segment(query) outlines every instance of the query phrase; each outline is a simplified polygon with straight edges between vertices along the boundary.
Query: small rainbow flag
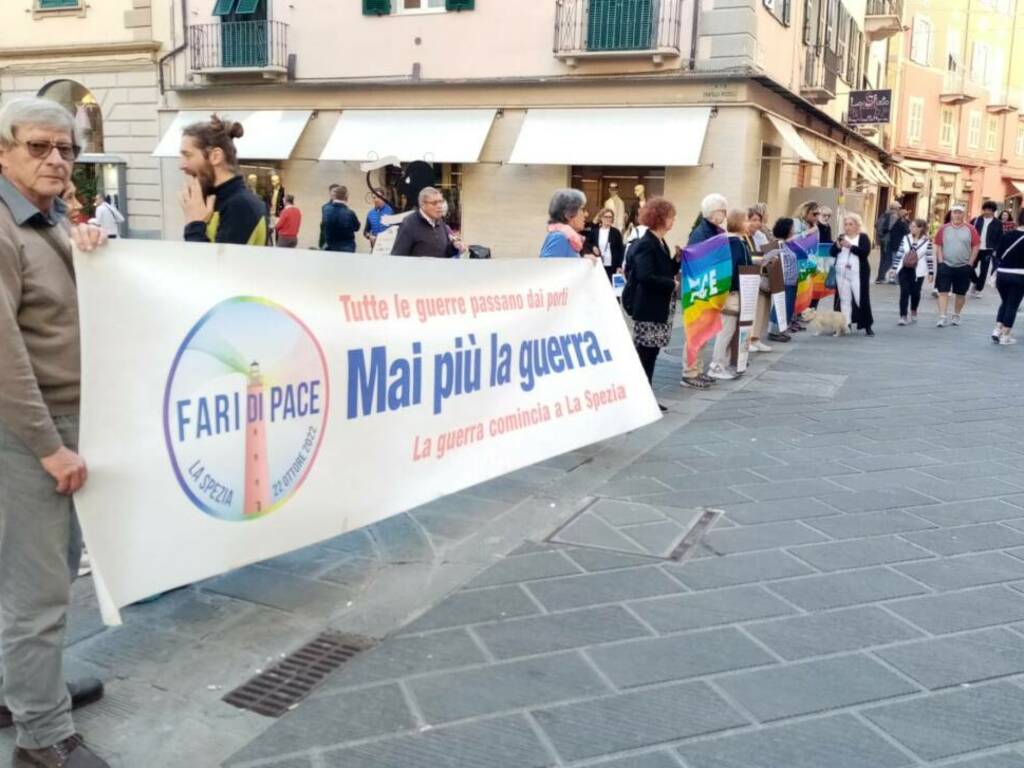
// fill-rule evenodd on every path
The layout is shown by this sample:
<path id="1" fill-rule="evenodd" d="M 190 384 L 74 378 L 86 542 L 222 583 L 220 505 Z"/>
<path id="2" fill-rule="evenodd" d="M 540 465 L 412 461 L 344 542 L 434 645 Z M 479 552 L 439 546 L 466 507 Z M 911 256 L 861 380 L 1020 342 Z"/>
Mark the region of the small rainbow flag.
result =
<path id="1" fill-rule="evenodd" d="M 830 255 L 830 250 L 833 243 L 819 243 L 817 254 L 817 270 L 813 276 L 813 281 L 812 298 L 819 300 L 834 294 L 836 289 L 827 288 L 825 284 L 829 272 L 836 259 Z"/>
<path id="2" fill-rule="evenodd" d="M 790 241 L 788 245 L 797 258 L 798 272 L 797 294 L 794 309 L 794 314 L 799 315 L 810 307 L 813 296 L 813 277 L 817 270 L 817 257 L 819 242 L 818 230 L 815 229 Z"/>
<path id="3" fill-rule="evenodd" d="M 731 288 L 733 267 L 728 235 L 720 234 L 696 245 L 684 249 L 682 264 L 682 297 L 683 321 L 687 339 L 687 365 L 693 365 L 703 345 L 721 329 L 721 312 Z"/>

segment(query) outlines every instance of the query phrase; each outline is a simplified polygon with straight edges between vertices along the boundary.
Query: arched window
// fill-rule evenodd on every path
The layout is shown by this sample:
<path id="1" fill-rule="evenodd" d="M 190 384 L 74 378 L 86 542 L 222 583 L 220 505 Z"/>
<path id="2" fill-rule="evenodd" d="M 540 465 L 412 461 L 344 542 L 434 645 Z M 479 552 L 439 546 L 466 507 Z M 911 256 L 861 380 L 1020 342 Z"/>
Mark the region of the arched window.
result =
<path id="1" fill-rule="evenodd" d="M 53 81 L 42 88 L 38 95 L 43 98 L 50 99 L 64 106 L 73 116 L 83 144 L 83 153 L 103 154 L 103 135 L 101 107 L 91 92 L 79 83 L 67 79 Z"/>

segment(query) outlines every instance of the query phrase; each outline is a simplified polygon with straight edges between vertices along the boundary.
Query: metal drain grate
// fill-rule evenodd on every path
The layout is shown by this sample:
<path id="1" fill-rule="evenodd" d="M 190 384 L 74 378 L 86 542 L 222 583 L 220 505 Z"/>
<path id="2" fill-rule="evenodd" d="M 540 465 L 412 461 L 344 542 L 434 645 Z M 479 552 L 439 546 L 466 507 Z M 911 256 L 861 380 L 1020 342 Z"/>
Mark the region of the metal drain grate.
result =
<path id="1" fill-rule="evenodd" d="M 280 717 L 300 702 L 331 673 L 358 654 L 374 645 L 374 641 L 365 637 L 334 632 L 324 632 L 273 666 L 224 696 L 223 701 L 241 709 L 249 710 L 270 717 Z"/>

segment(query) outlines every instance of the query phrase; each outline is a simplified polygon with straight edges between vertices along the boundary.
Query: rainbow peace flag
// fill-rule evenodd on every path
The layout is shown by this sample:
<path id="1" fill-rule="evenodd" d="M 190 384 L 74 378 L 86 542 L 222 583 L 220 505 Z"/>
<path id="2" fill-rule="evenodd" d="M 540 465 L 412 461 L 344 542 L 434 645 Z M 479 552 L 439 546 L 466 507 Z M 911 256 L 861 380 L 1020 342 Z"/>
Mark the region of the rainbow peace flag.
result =
<path id="1" fill-rule="evenodd" d="M 835 293 L 835 289 L 826 288 L 825 284 L 829 271 L 836 259 L 830 255 L 831 243 L 819 243 L 817 254 L 817 269 L 813 276 L 812 298 L 820 300 Z"/>
<path id="2" fill-rule="evenodd" d="M 810 307 L 813 296 L 813 277 L 817 270 L 817 257 L 819 242 L 818 231 L 815 229 L 788 242 L 788 245 L 797 258 L 798 274 L 797 294 L 794 309 L 794 314 L 799 315 Z"/>
<path id="3" fill-rule="evenodd" d="M 731 288 L 733 266 L 728 236 L 722 233 L 696 245 L 684 249 L 682 264 L 682 297 L 683 322 L 687 340 L 687 365 L 693 365 L 703 345 L 721 329 L 721 312 Z"/>

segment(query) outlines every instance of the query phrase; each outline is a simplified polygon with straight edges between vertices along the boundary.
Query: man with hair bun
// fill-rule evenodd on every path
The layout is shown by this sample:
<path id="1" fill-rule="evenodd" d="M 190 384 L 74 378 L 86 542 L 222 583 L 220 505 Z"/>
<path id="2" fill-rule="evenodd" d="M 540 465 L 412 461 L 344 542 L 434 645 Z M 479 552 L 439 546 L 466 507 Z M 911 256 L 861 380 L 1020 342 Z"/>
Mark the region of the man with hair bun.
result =
<path id="1" fill-rule="evenodd" d="M 191 242 L 209 242 L 265 246 L 267 242 L 266 204 L 247 187 L 238 169 L 234 140 L 243 136 L 244 130 L 240 123 L 221 119 L 215 113 L 208 122 L 193 123 L 183 130 L 180 151 L 180 168 L 188 177 L 180 198 L 185 220 L 184 240 Z"/>

